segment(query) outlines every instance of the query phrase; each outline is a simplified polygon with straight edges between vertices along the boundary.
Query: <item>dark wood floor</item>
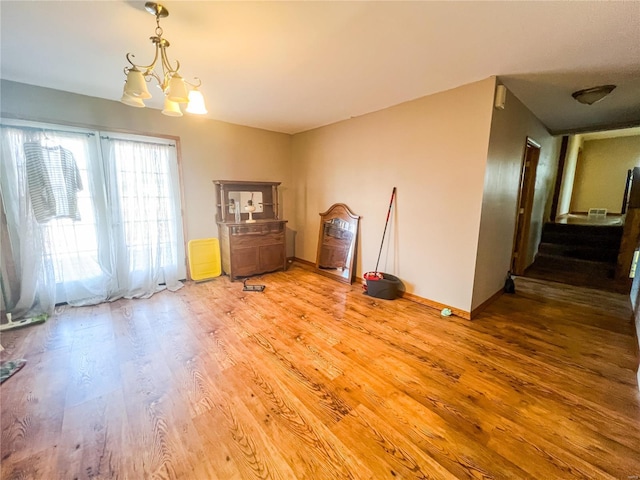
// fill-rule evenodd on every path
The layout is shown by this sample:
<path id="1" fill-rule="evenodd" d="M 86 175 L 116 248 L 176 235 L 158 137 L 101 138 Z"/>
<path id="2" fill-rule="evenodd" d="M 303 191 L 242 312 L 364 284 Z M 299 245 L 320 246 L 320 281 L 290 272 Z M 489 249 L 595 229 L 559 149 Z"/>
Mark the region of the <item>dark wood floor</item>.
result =
<path id="1" fill-rule="evenodd" d="M 524 277 L 577 286 L 623 294 L 629 294 L 631 287 L 632 279 L 615 279 L 615 264 L 557 257 L 542 254 L 537 256 L 535 261 L 524 273 Z"/>
<path id="2" fill-rule="evenodd" d="M 454 317 L 442 318 L 437 311 L 406 300 L 387 301 L 366 297 L 358 286 L 345 286 L 295 265 L 288 271 L 264 276 L 265 293 L 242 292 L 242 285 L 223 277 L 201 284 L 191 283 L 177 293 L 162 292 L 147 300 L 123 300 L 93 307 L 63 308 L 46 324 L 4 333 L 2 359 L 24 357 L 29 363 L 0 387 L 2 478 L 37 479 L 238 479 L 535 478 L 630 479 L 640 475 L 640 396 L 637 389 L 635 341 L 625 296 L 555 286 L 541 281 L 517 278 L 517 294 L 502 296 L 472 322 Z"/>

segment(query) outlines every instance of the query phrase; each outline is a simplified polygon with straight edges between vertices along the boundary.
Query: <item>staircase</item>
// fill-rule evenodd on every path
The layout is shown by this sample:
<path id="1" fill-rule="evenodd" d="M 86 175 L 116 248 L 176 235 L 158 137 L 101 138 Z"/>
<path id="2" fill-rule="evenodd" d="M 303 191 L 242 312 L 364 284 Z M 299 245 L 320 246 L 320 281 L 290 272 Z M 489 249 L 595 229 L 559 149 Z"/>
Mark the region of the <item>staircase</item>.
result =
<path id="1" fill-rule="evenodd" d="M 615 269 L 623 231 L 623 226 L 570 224 L 560 223 L 546 223 L 543 228 L 541 241 L 535 262 L 525 271 L 525 276 L 581 286 L 586 286 L 618 291 L 627 287 L 614 281 Z"/>
<path id="2" fill-rule="evenodd" d="M 539 248 L 539 255 L 543 255 L 597 262 L 616 263 L 623 230 L 623 226 L 591 225 L 565 224 L 554 223 L 546 223 L 543 229 L 541 241 Z"/>

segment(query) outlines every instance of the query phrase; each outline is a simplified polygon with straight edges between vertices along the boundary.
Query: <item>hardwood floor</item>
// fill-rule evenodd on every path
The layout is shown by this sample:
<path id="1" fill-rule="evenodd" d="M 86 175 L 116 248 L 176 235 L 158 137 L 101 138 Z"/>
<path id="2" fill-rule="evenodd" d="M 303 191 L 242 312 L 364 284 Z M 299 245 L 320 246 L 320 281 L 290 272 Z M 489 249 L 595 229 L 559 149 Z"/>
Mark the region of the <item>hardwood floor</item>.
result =
<path id="1" fill-rule="evenodd" d="M 594 262 L 539 254 L 532 265 L 525 271 L 524 276 L 530 278 L 600 290 L 629 295 L 631 286 L 631 279 L 615 279 L 615 265 L 603 262 Z"/>
<path id="2" fill-rule="evenodd" d="M 517 295 L 503 295 L 472 322 L 455 317 L 441 318 L 438 311 L 402 299 L 387 301 L 364 296 L 360 287 L 341 284 L 295 264 L 290 270 L 264 276 L 265 293 L 242 292 L 242 284 L 223 277 L 201 284 L 190 283 L 176 293 L 163 292 L 147 300 L 122 300 L 93 307 L 63 308 L 46 324 L 4 333 L 2 359 L 26 357 L 28 364 L 0 387 L 2 479 L 248 479 L 537 478 L 628 479 L 640 477 L 640 401 L 635 374 L 637 362 L 629 307 L 624 296 L 517 278 Z"/>

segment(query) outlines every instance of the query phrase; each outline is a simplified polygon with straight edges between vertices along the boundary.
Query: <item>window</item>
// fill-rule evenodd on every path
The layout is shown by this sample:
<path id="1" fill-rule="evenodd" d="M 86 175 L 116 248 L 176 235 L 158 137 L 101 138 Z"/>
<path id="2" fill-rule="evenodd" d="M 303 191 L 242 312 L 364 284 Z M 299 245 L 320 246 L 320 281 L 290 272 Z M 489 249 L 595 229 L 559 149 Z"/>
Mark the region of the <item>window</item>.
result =
<path id="1" fill-rule="evenodd" d="M 175 143 L 160 139 L 127 135 L 116 135 L 48 125 L 2 121 L 2 159 L 0 190 L 6 210 L 12 257 L 20 277 L 20 306 L 24 309 L 29 297 L 47 298 L 46 288 L 53 288 L 51 296 L 57 302 L 88 304 L 120 297 L 148 296 L 166 286 L 174 290 L 181 285 L 177 280 L 186 277 L 177 158 Z"/>

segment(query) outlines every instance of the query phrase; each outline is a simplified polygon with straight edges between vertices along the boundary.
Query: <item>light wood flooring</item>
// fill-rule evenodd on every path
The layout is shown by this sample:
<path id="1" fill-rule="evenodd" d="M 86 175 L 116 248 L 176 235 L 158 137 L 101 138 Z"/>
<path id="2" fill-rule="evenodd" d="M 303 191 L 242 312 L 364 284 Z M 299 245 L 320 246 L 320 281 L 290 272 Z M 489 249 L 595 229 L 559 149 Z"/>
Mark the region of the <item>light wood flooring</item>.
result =
<path id="1" fill-rule="evenodd" d="M 633 479 L 640 477 L 640 398 L 636 383 L 637 356 L 629 309 L 625 296 L 566 287 L 529 279 L 517 279 L 517 295 L 503 295 L 473 321 L 440 317 L 439 311 L 402 299 L 387 301 L 364 296 L 360 286 L 343 285 L 296 264 L 287 271 L 266 275 L 254 282 L 267 284 L 264 293 L 242 292 L 242 282 L 231 283 L 225 276 L 201 284 L 189 283 L 177 293 L 162 292 L 147 300 L 123 300 L 91 307 L 62 307 L 48 323 L 2 334 L 2 359 L 25 357 L 29 364 L 1 386 L 1 479 L 396 479 L 400 478 Z"/>

